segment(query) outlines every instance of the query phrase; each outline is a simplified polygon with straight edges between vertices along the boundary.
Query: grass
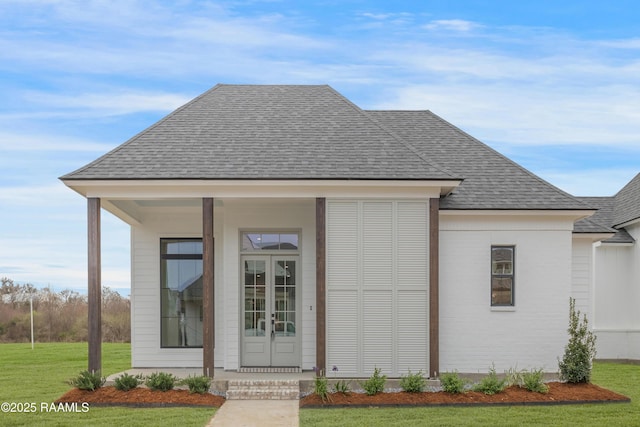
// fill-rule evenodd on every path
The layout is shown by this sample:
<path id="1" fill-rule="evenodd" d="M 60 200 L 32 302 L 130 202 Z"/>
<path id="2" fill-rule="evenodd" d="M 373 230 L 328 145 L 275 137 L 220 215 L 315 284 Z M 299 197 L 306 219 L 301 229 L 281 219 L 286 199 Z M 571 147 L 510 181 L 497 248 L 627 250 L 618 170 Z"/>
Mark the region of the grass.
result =
<path id="1" fill-rule="evenodd" d="M 545 425 L 580 426 L 640 426 L 640 365 L 632 365 L 612 363 L 596 363 L 593 371 L 592 382 L 601 386 L 631 397 L 631 403 L 543 406 L 483 407 L 476 408 L 460 407 L 385 408 L 300 409 L 300 423 L 301 427 L 320 426 L 406 426 L 410 425 L 459 426 L 483 426 Z"/>
<path id="2" fill-rule="evenodd" d="M 492 425 L 521 425 L 640 426 L 640 365 L 631 365 L 611 363 L 595 363 L 592 379 L 594 383 L 626 395 L 632 399 L 631 404 L 598 404 L 551 406 L 480 407 L 406 408 L 324 409 L 301 409 L 300 414 L 301 427 L 318 426 L 367 426 L 448 425 L 465 426 Z M 30 344 L 0 344 L 0 402 L 35 403 L 39 409 L 41 403 L 51 403 L 71 388 L 66 382 L 87 367 L 87 343 L 51 343 L 37 344 L 33 351 Z M 87 413 L 0 413 L 0 426 L 112 426 L 117 425 L 140 426 L 205 426 L 214 413 L 214 409 L 176 408 L 111 408 L 91 407 Z M 130 344 L 104 344 L 103 345 L 103 374 L 107 375 L 125 370 L 130 367 Z"/>
<path id="3" fill-rule="evenodd" d="M 0 426 L 110 426 L 118 425 L 137 426 L 205 426 L 216 411 L 211 408 L 150 408 L 90 407 L 87 413 L 40 412 L 41 403 L 49 404 L 71 388 L 66 382 L 87 368 L 87 343 L 36 343 L 34 351 L 29 344 L 0 344 L 0 402 L 35 403 L 39 411 L 32 413 L 0 413 Z M 130 366 L 130 344 L 116 344 L 104 343 L 102 348 L 103 376 L 127 370 Z"/>

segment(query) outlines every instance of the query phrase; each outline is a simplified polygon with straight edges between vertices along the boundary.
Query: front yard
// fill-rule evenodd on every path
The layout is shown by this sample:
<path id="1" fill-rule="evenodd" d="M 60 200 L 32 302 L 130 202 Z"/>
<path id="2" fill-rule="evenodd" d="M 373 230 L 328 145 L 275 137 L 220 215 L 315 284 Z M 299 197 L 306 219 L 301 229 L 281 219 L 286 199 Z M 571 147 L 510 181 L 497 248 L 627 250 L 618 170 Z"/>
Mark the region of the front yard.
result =
<path id="1" fill-rule="evenodd" d="M 117 425 L 138 426 L 205 426 L 216 411 L 211 408 L 155 408 L 89 407 L 88 412 L 82 412 L 83 408 L 79 406 L 77 412 L 54 412 L 48 405 L 72 388 L 65 382 L 87 368 L 87 343 L 36 343 L 34 351 L 29 344 L 0 344 L 0 402 L 8 402 L 21 412 L 0 412 L 0 426 L 105 426 L 112 427 Z M 118 344 L 104 343 L 102 356 L 104 376 L 120 372 L 130 367 L 130 344 Z"/>
<path id="2" fill-rule="evenodd" d="M 631 365 L 612 363 L 595 363 L 593 375 L 594 383 L 632 398 L 630 403 L 542 406 L 459 407 L 380 408 L 340 409 L 300 409 L 300 423 L 301 427 L 320 426 L 403 426 L 433 425 L 442 426 L 481 426 L 550 425 L 603 426 L 640 426 L 640 365 Z"/>
<path id="3" fill-rule="evenodd" d="M 25 404 L 35 403 L 38 411 L 0 413 L 0 426 L 50 425 L 79 426 L 89 425 L 102 426 L 124 425 L 139 426 L 205 426 L 216 410 L 209 408 L 155 408 L 151 409 L 90 407 L 87 412 L 48 412 L 43 409 L 71 388 L 65 381 L 87 368 L 87 344 L 67 343 L 37 344 L 34 351 L 26 344 L 0 344 L 0 402 L 9 402 Z M 546 406 L 480 407 L 367 408 L 361 409 L 300 409 L 300 423 L 301 427 L 318 426 L 399 426 L 428 425 L 547 425 L 640 426 L 640 366 L 614 363 L 595 363 L 593 375 L 593 383 L 631 397 L 631 403 Z M 103 344 L 103 362 L 105 375 L 126 370 L 130 363 L 130 344 Z"/>

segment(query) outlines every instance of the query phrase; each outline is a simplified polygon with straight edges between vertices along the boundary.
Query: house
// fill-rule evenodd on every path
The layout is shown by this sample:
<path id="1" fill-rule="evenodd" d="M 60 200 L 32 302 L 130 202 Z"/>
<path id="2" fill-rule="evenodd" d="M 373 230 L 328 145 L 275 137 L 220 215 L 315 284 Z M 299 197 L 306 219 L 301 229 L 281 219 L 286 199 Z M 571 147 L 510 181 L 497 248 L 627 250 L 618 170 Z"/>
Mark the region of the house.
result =
<path id="1" fill-rule="evenodd" d="M 338 367 L 337 376 L 368 377 L 376 366 L 390 377 L 421 370 L 435 376 L 444 371 L 485 372 L 494 364 L 497 370 L 534 367 L 554 372 L 567 340 L 568 302 L 584 266 L 576 266 L 576 251 L 612 234 L 612 229 L 597 226 L 599 233 L 573 233 L 575 223 L 595 213 L 594 205 L 563 192 L 429 111 L 364 111 L 328 86 L 217 85 L 97 160 L 60 178 L 65 184 L 88 199 L 90 334 L 89 369 L 100 369 L 100 210 L 108 210 L 131 226 L 132 367 L 201 367 L 211 376 L 214 367 L 232 371 L 255 367 L 304 369 Z"/>
<path id="2" fill-rule="evenodd" d="M 574 261 L 582 258 L 585 268 L 574 282 L 576 302 L 582 312 L 587 314 L 592 329 L 597 337 L 597 357 L 601 359 L 640 359 L 640 268 L 640 250 L 637 243 L 640 238 L 640 173 L 613 197 L 585 197 L 580 199 L 599 210 L 591 217 L 577 222 L 575 236 L 600 235 L 595 244 L 580 247 L 574 256 Z"/>

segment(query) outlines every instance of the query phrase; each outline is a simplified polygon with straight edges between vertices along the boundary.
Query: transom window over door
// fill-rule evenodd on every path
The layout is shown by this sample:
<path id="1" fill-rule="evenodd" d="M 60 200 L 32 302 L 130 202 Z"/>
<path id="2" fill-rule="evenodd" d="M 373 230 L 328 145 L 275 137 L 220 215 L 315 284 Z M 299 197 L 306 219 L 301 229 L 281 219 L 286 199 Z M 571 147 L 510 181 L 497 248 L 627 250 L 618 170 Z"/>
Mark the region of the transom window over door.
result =
<path id="1" fill-rule="evenodd" d="M 514 306 L 514 272 L 515 246 L 491 246 L 491 306 Z"/>
<path id="2" fill-rule="evenodd" d="M 261 232 L 244 232 L 242 235 L 242 252 L 282 250 L 297 251 L 299 246 L 299 240 L 298 233 L 283 233 Z"/>
<path id="3" fill-rule="evenodd" d="M 161 251 L 161 275 L 161 347 L 202 347 L 203 306 L 202 301 L 203 290 L 202 275 L 202 239 L 161 239 L 160 243 Z"/>

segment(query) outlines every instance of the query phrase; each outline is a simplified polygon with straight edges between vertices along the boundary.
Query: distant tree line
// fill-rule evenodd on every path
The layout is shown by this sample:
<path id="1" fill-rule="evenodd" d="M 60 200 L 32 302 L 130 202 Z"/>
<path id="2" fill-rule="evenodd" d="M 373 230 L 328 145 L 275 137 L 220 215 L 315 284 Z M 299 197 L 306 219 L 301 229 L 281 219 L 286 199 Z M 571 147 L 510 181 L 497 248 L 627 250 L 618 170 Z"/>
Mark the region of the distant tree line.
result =
<path id="1" fill-rule="evenodd" d="M 34 336 L 36 342 L 71 342 L 88 341 L 88 307 L 87 296 L 71 290 L 65 290 L 55 293 L 48 288 L 38 289 L 30 284 L 18 284 L 8 278 L 1 278 L 0 293 L 0 342 L 30 342 L 31 332 L 30 298 L 33 299 Z M 130 342 L 130 300 L 105 286 L 102 291 L 102 333 L 104 342 Z"/>

